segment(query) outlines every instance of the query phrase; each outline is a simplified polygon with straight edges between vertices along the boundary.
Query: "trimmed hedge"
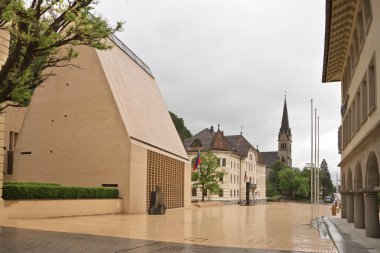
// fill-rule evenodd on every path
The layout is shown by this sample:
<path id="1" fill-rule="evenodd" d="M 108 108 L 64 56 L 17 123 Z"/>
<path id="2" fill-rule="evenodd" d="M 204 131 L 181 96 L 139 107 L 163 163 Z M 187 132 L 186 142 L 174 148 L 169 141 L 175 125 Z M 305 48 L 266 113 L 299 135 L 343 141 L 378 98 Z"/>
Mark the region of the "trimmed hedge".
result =
<path id="1" fill-rule="evenodd" d="M 61 186 L 60 184 L 54 183 L 35 182 L 17 182 L 10 181 L 2 183 L 5 185 L 17 185 L 34 186 Z"/>
<path id="2" fill-rule="evenodd" d="M 108 198 L 118 198 L 118 188 L 88 187 L 70 187 L 64 186 L 44 184 L 34 184 L 16 183 L 14 184 L 4 184 L 3 191 L 3 199 L 8 200 L 19 200 L 42 199 L 85 199 Z"/>

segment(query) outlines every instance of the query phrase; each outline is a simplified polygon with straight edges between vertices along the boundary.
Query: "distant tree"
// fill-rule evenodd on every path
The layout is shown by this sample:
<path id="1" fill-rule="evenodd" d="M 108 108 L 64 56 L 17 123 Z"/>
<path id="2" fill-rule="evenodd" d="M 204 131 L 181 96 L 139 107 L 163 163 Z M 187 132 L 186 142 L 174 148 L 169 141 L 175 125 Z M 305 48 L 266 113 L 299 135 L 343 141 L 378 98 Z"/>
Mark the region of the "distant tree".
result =
<path id="1" fill-rule="evenodd" d="M 276 192 L 278 193 L 276 194 L 280 194 L 281 192 L 279 184 L 279 172 L 287 167 L 286 166 L 283 162 L 277 161 L 271 166 L 271 170 L 269 174 L 269 177 L 267 181 L 269 188 L 267 188 L 267 190 L 271 191 L 267 193 L 272 194 Z"/>
<path id="2" fill-rule="evenodd" d="M 102 50 L 112 48 L 106 39 L 111 34 L 122 29 L 122 22 L 118 22 L 115 27 L 111 27 L 101 16 L 89 13 L 98 1 L 94 0 L 0 0 L 0 29 L 10 33 L 10 42 L 8 58 L 0 70 L 0 103 L 7 101 L 12 101 L 22 105 L 28 105 L 35 88 L 40 85 L 49 75 L 48 68 L 53 67 L 61 67 L 69 65 L 69 61 L 78 56 L 74 47 L 80 45 L 88 46 Z"/>
<path id="3" fill-rule="evenodd" d="M 309 177 L 302 171 L 300 171 L 297 173 L 296 182 L 297 187 L 296 192 L 296 197 L 302 199 L 308 199 L 310 191 L 310 186 Z"/>
<path id="4" fill-rule="evenodd" d="M 280 190 L 288 193 L 289 200 L 290 199 L 292 199 L 294 194 L 298 188 L 301 182 L 300 178 L 300 174 L 299 170 L 291 168 L 285 168 L 278 172 L 279 178 L 279 184 Z"/>
<path id="5" fill-rule="evenodd" d="M 191 132 L 187 129 L 184 123 L 184 122 L 183 118 L 179 118 L 177 115 L 172 112 L 169 111 L 169 113 L 173 122 L 180 137 L 182 141 L 183 141 L 188 138 L 192 137 L 192 136 Z"/>
<path id="6" fill-rule="evenodd" d="M 330 173 L 328 167 L 328 165 L 325 159 L 323 159 L 320 166 L 320 187 L 322 194 L 322 199 L 326 198 L 324 197 L 330 195 L 334 192 L 334 187 L 332 182 Z"/>
<path id="7" fill-rule="evenodd" d="M 303 184 L 305 185 L 304 187 L 305 191 L 307 188 L 306 194 L 307 192 L 307 197 L 306 195 L 305 199 L 309 199 L 310 198 L 311 188 L 311 181 L 310 168 L 305 167 L 301 172 L 301 177 L 305 179 L 304 180 Z"/>
<path id="8" fill-rule="evenodd" d="M 211 193 L 218 194 L 221 189 L 219 182 L 219 178 L 224 176 L 225 173 L 221 171 L 218 171 L 218 167 L 217 158 L 213 153 L 209 151 L 209 152 L 201 154 L 201 163 L 199 167 L 199 171 L 192 172 L 192 179 L 197 182 L 192 184 L 192 188 L 196 188 L 201 190 L 202 194 L 202 201 L 204 201 L 205 194 L 207 190 Z"/>

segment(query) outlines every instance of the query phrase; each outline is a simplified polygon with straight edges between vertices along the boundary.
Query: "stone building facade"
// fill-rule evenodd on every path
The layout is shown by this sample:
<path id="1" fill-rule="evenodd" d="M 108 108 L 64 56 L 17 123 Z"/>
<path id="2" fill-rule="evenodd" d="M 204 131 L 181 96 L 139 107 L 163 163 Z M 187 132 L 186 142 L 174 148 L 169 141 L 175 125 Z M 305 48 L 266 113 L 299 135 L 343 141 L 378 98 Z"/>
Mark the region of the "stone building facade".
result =
<path id="1" fill-rule="evenodd" d="M 380 1 L 376 0 L 326 0 L 326 7 L 325 47 L 322 79 L 324 83 L 340 81 L 341 87 L 341 125 L 339 133 L 339 150 L 341 154 L 341 176 L 342 218 L 354 224 L 356 228 L 365 229 L 366 236 L 380 238 L 379 212 L 377 195 L 380 190 L 380 172 L 379 168 L 380 148 L 380 110 L 378 109 L 380 96 Z"/>
<path id="2" fill-rule="evenodd" d="M 245 182 L 250 182 L 257 187 L 254 193 L 253 198 L 257 201 L 262 201 L 266 199 L 266 183 L 265 166 L 262 162 L 259 152 L 245 138 L 242 133 L 238 135 L 225 136 L 223 131 L 220 131 L 219 126 L 216 132 L 212 125 L 211 128 L 207 128 L 198 133 L 191 138 L 187 139 L 184 144 L 191 162 L 197 155 L 198 149 L 202 152 L 212 151 L 217 156 L 219 165 L 219 170 L 225 172 L 224 177 L 219 180 L 222 190 L 219 194 L 213 194 L 207 193 L 206 199 L 213 200 L 227 201 L 235 203 L 245 200 L 246 188 Z M 192 199 L 196 200 L 201 198 L 201 190 L 192 190 Z"/>

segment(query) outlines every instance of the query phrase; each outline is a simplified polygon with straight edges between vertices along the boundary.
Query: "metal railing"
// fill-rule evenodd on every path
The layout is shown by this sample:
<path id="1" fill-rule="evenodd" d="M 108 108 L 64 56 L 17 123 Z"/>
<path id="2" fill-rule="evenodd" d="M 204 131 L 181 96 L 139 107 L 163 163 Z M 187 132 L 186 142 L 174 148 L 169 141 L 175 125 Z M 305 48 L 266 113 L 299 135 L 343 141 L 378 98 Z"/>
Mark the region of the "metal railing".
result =
<path id="1" fill-rule="evenodd" d="M 155 78 L 154 77 L 150 69 L 135 53 L 131 50 L 117 37 L 113 34 L 112 33 L 109 37 L 109 39 L 113 42 L 121 49 L 132 59 L 146 72 L 153 78 Z"/>

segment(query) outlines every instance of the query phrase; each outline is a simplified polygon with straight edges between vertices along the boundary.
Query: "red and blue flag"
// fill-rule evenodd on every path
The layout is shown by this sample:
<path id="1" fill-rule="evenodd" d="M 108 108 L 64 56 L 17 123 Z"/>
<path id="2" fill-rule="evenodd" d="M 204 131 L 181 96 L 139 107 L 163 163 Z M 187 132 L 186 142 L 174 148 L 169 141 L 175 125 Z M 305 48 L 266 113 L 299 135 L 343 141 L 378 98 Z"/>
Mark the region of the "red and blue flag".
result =
<path id="1" fill-rule="evenodd" d="M 194 163 L 193 171 L 196 171 L 197 167 L 201 164 L 201 157 L 200 150 L 198 150 L 198 154 Z"/>

